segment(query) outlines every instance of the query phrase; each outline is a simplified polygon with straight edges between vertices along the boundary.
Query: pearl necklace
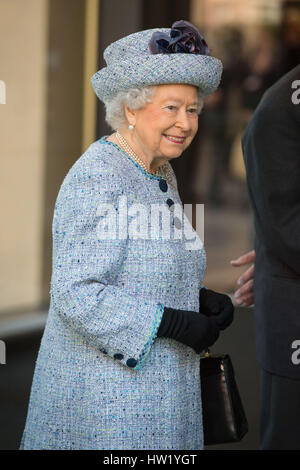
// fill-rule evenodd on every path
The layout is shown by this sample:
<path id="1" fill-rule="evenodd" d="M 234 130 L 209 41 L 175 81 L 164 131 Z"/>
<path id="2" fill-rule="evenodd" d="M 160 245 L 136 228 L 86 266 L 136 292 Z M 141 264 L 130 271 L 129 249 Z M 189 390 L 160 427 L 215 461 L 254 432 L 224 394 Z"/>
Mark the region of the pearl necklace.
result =
<path id="1" fill-rule="evenodd" d="M 149 172 L 145 164 L 137 155 L 129 145 L 128 143 L 122 135 L 117 131 L 116 134 L 117 140 L 118 140 L 121 147 L 125 150 L 127 154 L 133 158 L 147 173 L 154 174 L 158 176 L 160 175 L 159 169 L 156 170 L 155 173 Z"/>
<path id="2" fill-rule="evenodd" d="M 140 166 L 149 174 L 159 176 L 166 178 L 167 182 L 174 188 L 176 187 L 171 172 L 166 164 L 165 164 L 161 166 L 153 173 L 149 172 L 145 164 L 138 156 L 129 145 L 125 138 L 117 131 L 116 132 L 116 137 L 119 143 L 121 148 Z"/>

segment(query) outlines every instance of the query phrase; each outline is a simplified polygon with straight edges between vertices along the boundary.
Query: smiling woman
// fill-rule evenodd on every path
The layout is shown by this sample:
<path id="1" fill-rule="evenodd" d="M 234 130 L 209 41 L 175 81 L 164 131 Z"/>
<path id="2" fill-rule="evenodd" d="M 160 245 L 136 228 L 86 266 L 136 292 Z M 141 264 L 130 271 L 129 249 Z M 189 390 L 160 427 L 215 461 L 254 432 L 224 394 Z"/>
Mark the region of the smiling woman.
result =
<path id="1" fill-rule="evenodd" d="M 191 143 L 198 129 L 198 115 L 203 105 L 203 94 L 196 86 L 185 84 L 164 84 L 144 89 L 135 90 L 133 103 L 129 103 L 133 93 L 131 89 L 127 94 L 127 99 L 121 94 L 114 99 L 114 114 L 117 108 L 122 110 L 119 115 L 124 116 L 119 122 L 117 134 L 112 134 L 107 140 L 119 145 L 121 136 L 123 144 L 128 145 L 136 156 L 135 160 L 143 162 L 145 170 L 154 173 L 169 160 L 180 157 L 182 153 Z M 109 102 L 106 106 L 109 115 L 111 110 Z"/>
<path id="2" fill-rule="evenodd" d="M 229 297 L 219 294 L 203 295 L 202 281 L 206 266 L 205 250 L 197 234 L 192 235 L 200 242 L 187 245 L 183 236 L 173 238 L 165 235 L 179 229 L 186 234 L 187 222 L 175 209 L 182 206 L 170 160 L 180 157 L 195 136 L 198 126 L 198 113 L 202 106 L 204 97 L 215 90 L 220 82 L 222 65 L 218 59 L 211 57 L 205 41 L 193 25 L 180 20 L 171 28 L 142 31 L 126 37 L 110 45 L 103 53 L 108 66 L 93 75 L 92 82 L 97 96 L 106 104 L 108 120 L 116 132 L 93 143 L 71 168 L 63 181 L 56 201 L 53 222 L 53 262 L 50 309 L 34 373 L 27 418 L 20 449 L 92 450 L 157 449 L 203 449 L 203 437 L 199 359 L 199 353 L 216 341 L 221 331 L 232 322 L 233 308 Z M 129 208 L 142 206 L 149 215 L 152 207 L 163 207 L 170 217 L 163 220 L 161 229 L 152 233 L 151 218 L 140 218 L 144 230 L 136 231 L 137 237 L 127 236 L 131 213 Z M 102 215 L 100 210 L 109 206 L 122 222 L 123 230 L 116 237 L 115 224 L 110 224 L 105 237 L 99 238 L 97 228 Z M 213 313 L 206 302 L 207 298 L 212 299 Z M 125 196 L 126 204 L 120 205 Z"/>

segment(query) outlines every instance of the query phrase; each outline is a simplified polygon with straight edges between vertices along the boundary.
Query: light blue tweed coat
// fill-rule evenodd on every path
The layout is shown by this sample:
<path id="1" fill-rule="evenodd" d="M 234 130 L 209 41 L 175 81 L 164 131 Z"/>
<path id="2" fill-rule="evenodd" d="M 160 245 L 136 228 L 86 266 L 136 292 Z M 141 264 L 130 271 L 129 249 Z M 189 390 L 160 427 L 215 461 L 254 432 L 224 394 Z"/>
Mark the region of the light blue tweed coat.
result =
<path id="1" fill-rule="evenodd" d="M 56 202 L 53 221 L 53 264 L 50 309 L 35 368 L 26 423 L 20 449 L 109 450 L 148 449 L 198 450 L 203 448 L 203 437 L 199 371 L 199 356 L 191 348 L 171 339 L 156 337 L 164 306 L 199 311 L 199 291 L 205 270 L 206 261 L 204 248 L 188 249 L 183 239 L 151 239 L 135 239 L 131 236 L 107 239 L 99 238 L 99 225 L 105 218 L 98 207 L 106 203 L 112 203 L 116 216 L 119 212 L 119 196 L 127 196 L 127 206 L 138 203 L 148 206 L 155 203 L 167 207 L 171 215 L 170 200 L 177 204 L 181 204 L 177 189 L 168 184 L 163 187 L 161 177 L 148 174 L 114 144 L 102 138 L 90 146 L 69 171 L 62 184 Z"/>

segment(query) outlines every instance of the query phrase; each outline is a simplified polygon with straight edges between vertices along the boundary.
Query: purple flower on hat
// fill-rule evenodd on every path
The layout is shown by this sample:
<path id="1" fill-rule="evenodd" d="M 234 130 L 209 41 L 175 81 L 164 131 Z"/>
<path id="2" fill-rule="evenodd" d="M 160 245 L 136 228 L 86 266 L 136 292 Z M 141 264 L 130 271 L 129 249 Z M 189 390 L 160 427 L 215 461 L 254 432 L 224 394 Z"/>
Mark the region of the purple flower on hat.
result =
<path id="1" fill-rule="evenodd" d="M 173 23 L 170 33 L 170 37 L 168 34 L 161 32 L 155 32 L 152 36 L 149 43 L 149 49 L 151 54 L 172 53 L 188 53 L 195 54 L 210 55 L 210 51 L 204 38 L 196 27 L 187 21 L 181 20 Z"/>

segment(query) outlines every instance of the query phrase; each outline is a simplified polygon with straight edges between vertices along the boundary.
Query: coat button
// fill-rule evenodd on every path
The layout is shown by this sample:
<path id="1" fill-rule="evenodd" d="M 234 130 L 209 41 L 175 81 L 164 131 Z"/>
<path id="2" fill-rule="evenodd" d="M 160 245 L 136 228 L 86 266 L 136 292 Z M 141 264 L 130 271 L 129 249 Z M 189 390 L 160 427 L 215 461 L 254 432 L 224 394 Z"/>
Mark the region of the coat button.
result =
<path id="1" fill-rule="evenodd" d="M 114 359 L 121 360 L 122 360 L 124 356 L 122 355 L 124 354 L 120 354 L 116 353 L 118 354 L 114 354 Z"/>
<path id="2" fill-rule="evenodd" d="M 171 199 L 167 199 L 166 203 L 168 204 L 169 208 L 172 208 L 170 207 L 174 205 L 174 201 Z"/>
<path id="3" fill-rule="evenodd" d="M 108 354 L 107 351 L 103 348 L 101 348 L 100 351 L 104 354 Z"/>
<path id="4" fill-rule="evenodd" d="M 166 181 L 164 180 L 160 180 L 159 182 L 159 186 L 162 191 L 165 192 L 168 190 L 168 186 Z"/>
<path id="5" fill-rule="evenodd" d="M 175 217 L 173 222 L 175 227 L 179 229 L 181 228 L 182 224 L 179 218 L 177 217 Z"/>
<path id="6" fill-rule="evenodd" d="M 127 366 L 131 367 L 135 367 L 137 363 L 137 360 L 133 358 L 129 358 L 126 363 L 127 365 Z"/>

